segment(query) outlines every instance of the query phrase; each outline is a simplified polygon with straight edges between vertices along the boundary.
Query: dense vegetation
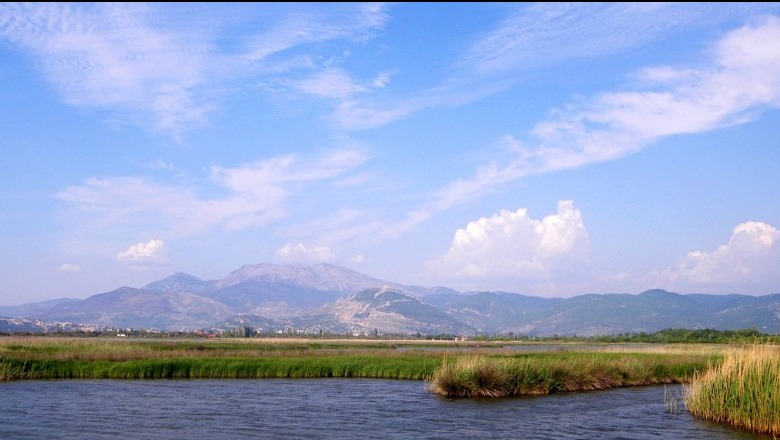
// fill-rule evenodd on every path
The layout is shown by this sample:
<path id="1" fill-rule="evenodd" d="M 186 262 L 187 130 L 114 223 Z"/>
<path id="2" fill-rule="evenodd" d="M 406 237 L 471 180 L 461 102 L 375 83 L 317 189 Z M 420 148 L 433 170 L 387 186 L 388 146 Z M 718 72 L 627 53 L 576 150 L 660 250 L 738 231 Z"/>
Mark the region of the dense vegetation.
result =
<path id="1" fill-rule="evenodd" d="M 650 333 L 643 332 L 598 336 L 571 336 L 557 335 L 541 337 L 510 333 L 506 334 L 481 334 L 471 339 L 486 341 L 513 341 L 560 342 L 592 342 L 615 343 L 640 343 L 673 344 L 679 343 L 690 344 L 700 343 L 713 344 L 738 344 L 769 343 L 780 344 L 780 335 L 765 334 L 755 329 L 722 330 L 710 329 L 666 329 Z"/>
<path id="2" fill-rule="evenodd" d="M 765 342 L 780 343 L 780 336 L 763 334 L 755 329 L 725 330 L 703 329 L 667 329 L 652 333 L 638 333 L 619 335 L 596 337 L 591 339 L 602 342 L 661 343 L 703 343 L 736 344 L 749 344 L 759 342 Z"/>
<path id="3" fill-rule="evenodd" d="M 604 389 L 626 386 L 681 382 L 689 378 L 697 371 L 704 370 L 710 364 L 718 360 L 719 355 L 700 353 L 683 353 L 669 350 L 652 352 L 567 352 L 535 353 L 512 356 L 482 356 L 445 359 L 442 364 L 435 372 L 429 386 L 432 392 L 446 397 L 502 397 Z"/>
<path id="4" fill-rule="evenodd" d="M 685 403 L 690 412 L 697 417 L 717 422 L 726 423 L 739 428 L 776 437 L 780 434 L 780 352 L 777 347 L 765 346 L 756 346 L 749 349 L 736 350 L 729 353 L 721 364 L 715 368 L 697 374 L 685 388 Z"/>
<path id="5" fill-rule="evenodd" d="M 0 340 L 0 380 L 86 378 L 285 378 L 348 377 L 410 379 L 421 380 L 429 377 L 440 361 L 440 356 L 432 352 L 396 351 L 388 344 L 337 342 L 300 342 L 244 340 L 128 340 L 45 338 L 28 337 Z"/>
<path id="6" fill-rule="evenodd" d="M 265 340 L 252 338 L 192 340 L 64 338 L 38 337 L 0 338 L 0 380 L 76 378 L 264 378 L 353 377 L 427 380 L 441 378 L 449 371 L 460 377 L 472 377 L 479 382 L 481 376 L 462 374 L 463 364 L 477 365 L 477 371 L 487 371 L 491 363 L 518 381 L 520 365 L 524 369 L 529 392 L 554 392 L 648 383 L 678 381 L 717 358 L 717 350 L 660 349 L 652 346 L 630 352 L 609 345 L 571 348 L 582 352 L 533 352 L 525 353 L 504 349 L 501 343 L 436 341 Z M 440 393 L 446 395 L 479 395 L 471 391 Z M 474 364 L 475 352 L 487 357 Z"/>

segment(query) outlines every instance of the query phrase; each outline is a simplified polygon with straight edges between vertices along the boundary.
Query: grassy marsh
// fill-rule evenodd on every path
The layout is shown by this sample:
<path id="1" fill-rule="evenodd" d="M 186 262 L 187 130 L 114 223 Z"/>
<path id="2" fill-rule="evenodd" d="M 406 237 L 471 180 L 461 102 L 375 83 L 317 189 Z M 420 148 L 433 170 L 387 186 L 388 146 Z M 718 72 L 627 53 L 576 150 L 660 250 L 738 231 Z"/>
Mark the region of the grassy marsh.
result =
<path id="1" fill-rule="evenodd" d="M 681 345 L 669 346 L 650 345 L 640 348 L 617 345 L 586 346 L 568 345 L 565 351 L 519 352 L 498 344 L 431 341 L 294 340 L 286 339 L 152 340 L 27 337 L 0 338 L 0 380 L 102 378 L 291 378 L 346 377 L 428 380 L 431 391 L 447 396 L 495 396 L 599 389 L 618 386 L 673 382 L 689 377 L 695 369 L 702 369 L 719 356 L 719 348 Z"/>
<path id="2" fill-rule="evenodd" d="M 690 383 L 684 387 L 684 399 L 686 407 L 696 417 L 733 426 L 743 430 L 775 436 L 780 435 L 780 348 L 773 346 L 755 346 L 748 348 L 734 350 L 727 354 L 723 362 L 713 368 L 696 374 Z"/>
<path id="3" fill-rule="evenodd" d="M 68 338 L 41 338 L 30 337 L 0 339 L 0 380 L 115 378 L 131 379 L 152 378 L 294 378 L 341 377 L 386 378 L 422 380 L 430 376 L 441 358 L 433 352 L 396 352 L 390 344 L 362 344 L 330 342 L 235 340 L 170 341 L 148 340 L 103 340 Z"/>
<path id="4" fill-rule="evenodd" d="M 655 352 L 616 352 L 600 351 L 533 354 L 510 356 L 464 356 L 453 358 L 446 358 L 435 372 L 429 383 L 429 389 L 439 395 L 449 397 L 503 397 L 525 395 L 535 395 L 565 392 L 599 390 L 617 387 L 682 382 L 718 359 L 718 354 L 656 350 Z"/>

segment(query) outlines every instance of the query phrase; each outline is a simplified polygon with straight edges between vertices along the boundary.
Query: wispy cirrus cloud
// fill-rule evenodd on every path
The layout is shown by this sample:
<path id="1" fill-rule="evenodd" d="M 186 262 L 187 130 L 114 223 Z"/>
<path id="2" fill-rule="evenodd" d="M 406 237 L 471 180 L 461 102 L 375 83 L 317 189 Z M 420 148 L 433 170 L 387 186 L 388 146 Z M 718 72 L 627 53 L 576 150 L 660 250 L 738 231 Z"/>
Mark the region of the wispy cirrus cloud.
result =
<path id="1" fill-rule="evenodd" d="M 367 93 L 373 90 L 381 88 L 385 86 L 389 80 L 391 73 L 387 72 L 380 73 L 375 78 L 363 81 L 357 81 L 342 68 L 334 67 L 328 67 L 305 78 L 285 82 L 288 86 L 303 93 L 323 98 L 342 99 L 346 99 L 358 95 Z"/>
<path id="2" fill-rule="evenodd" d="M 331 40 L 364 41 L 380 30 L 389 19 L 383 4 L 347 4 L 330 7 L 282 5 L 267 7 L 263 5 L 205 5 L 185 10 L 175 5 L 126 3 L 89 3 L 27 4 L 5 3 L 0 6 L 0 36 L 29 51 L 49 82 L 55 86 L 65 102 L 73 106 L 118 114 L 129 123 L 150 127 L 177 137 L 189 127 L 203 123 L 208 113 L 219 104 L 216 96 L 225 90 L 224 84 L 250 80 L 268 81 L 276 75 L 296 70 L 309 73 L 327 68 L 315 62 L 316 57 L 306 55 L 305 45 Z M 231 41 L 228 48 L 222 31 L 254 19 L 257 31 L 239 41 Z"/>
<path id="3" fill-rule="evenodd" d="M 761 12 L 772 7 L 757 5 L 748 6 L 731 4 L 707 5 L 688 3 L 533 3 L 514 7 L 497 26 L 473 43 L 466 54 L 457 64 L 462 69 L 482 75 L 491 75 L 541 67 L 567 59 L 590 58 L 612 54 L 634 48 L 650 41 L 668 38 L 671 33 L 704 24 L 710 24 Z"/>
<path id="4" fill-rule="evenodd" d="M 472 177 L 458 180 L 441 188 L 430 203 L 408 214 L 405 220 L 388 227 L 384 233 L 391 235 L 401 233 L 445 210 L 480 196 L 509 182 L 530 176 L 577 168 L 591 164 L 618 159 L 641 150 L 661 138 L 675 135 L 701 133 L 727 126 L 752 121 L 768 110 L 780 108 L 780 45 L 766 45 L 766 41 L 780 41 L 780 17 L 769 16 L 729 33 L 715 44 L 711 61 L 705 66 L 691 67 L 655 66 L 638 71 L 635 78 L 636 88 L 605 92 L 570 103 L 533 127 L 526 142 L 508 134 L 499 141 L 504 149 L 513 152 L 507 160 L 492 162 L 479 167 Z"/>
<path id="5" fill-rule="evenodd" d="M 202 232 L 214 227 L 230 230 L 261 226 L 286 214 L 287 210 L 286 202 L 291 196 L 304 193 L 314 184 L 324 187 L 356 169 L 368 159 L 364 152 L 356 150 L 334 150 L 318 156 L 304 157 L 294 154 L 273 157 L 236 167 L 212 166 L 208 182 L 197 186 L 157 182 L 148 178 L 135 176 L 92 178 L 80 185 L 69 186 L 55 195 L 77 224 L 116 225 L 134 226 L 163 233 L 167 236 L 178 237 Z"/>
<path id="6" fill-rule="evenodd" d="M 506 17 L 486 33 L 476 38 L 463 55 L 450 64 L 448 76 L 440 78 L 426 89 L 416 91 L 410 96 L 381 101 L 372 97 L 364 99 L 356 98 L 340 103 L 331 116 L 337 125 L 350 130 L 368 129 L 381 126 L 431 108 L 457 106 L 478 101 L 520 83 L 524 78 L 523 73 L 571 60 L 602 57 L 637 48 L 649 42 L 663 40 L 676 32 L 742 18 L 748 18 L 778 10 L 777 4 L 720 4 L 706 5 L 690 3 L 525 3 L 506 7 Z"/>

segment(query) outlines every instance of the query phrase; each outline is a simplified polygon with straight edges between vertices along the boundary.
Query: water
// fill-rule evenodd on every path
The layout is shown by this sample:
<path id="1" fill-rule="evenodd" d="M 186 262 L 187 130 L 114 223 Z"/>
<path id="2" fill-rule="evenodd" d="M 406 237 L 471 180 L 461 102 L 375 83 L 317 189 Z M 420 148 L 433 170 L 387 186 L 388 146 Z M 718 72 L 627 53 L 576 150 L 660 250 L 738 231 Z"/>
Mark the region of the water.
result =
<path id="1" fill-rule="evenodd" d="M 351 439 L 447 439 L 460 438 L 525 439 L 766 439 L 695 419 L 685 412 L 669 413 L 664 410 L 664 386 L 643 387 L 539 397 L 499 399 L 444 399 L 428 393 L 423 382 L 343 379 L 248 380 L 165 380 L 143 381 L 119 380 L 25 381 L 0 383 L 0 439 L 13 439 L 198 439 L 247 438 L 270 439 L 308 438 Z M 679 387 L 668 387 L 667 392 L 679 393 Z"/>

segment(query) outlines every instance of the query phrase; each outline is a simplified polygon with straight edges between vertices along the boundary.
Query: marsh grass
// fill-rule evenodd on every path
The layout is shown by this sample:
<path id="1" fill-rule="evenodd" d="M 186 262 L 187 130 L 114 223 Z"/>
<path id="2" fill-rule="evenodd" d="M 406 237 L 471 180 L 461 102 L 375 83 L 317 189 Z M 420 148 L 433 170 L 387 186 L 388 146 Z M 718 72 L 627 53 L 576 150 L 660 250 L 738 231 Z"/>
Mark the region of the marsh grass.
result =
<path id="1" fill-rule="evenodd" d="M 447 397 L 499 397 L 599 390 L 617 387 L 682 382 L 715 360 L 715 356 L 709 355 L 637 353 L 573 352 L 569 353 L 551 353 L 515 356 L 476 356 L 445 358 L 428 383 L 429 391 Z"/>
<path id="2" fill-rule="evenodd" d="M 329 377 L 380 378 L 427 380 L 431 391 L 448 396 L 502 396 L 602 389 L 618 386 L 673 382 L 689 376 L 695 368 L 703 369 L 708 363 L 716 363 L 720 355 L 714 350 L 695 351 L 680 347 L 649 347 L 646 352 L 617 347 L 605 347 L 596 351 L 537 352 L 523 353 L 491 345 L 479 347 L 477 356 L 470 345 L 458 345 L 464 352 L 437 350 L 439 344 L 431 342 L 323 341 L 240 339 L 198 340 L 140 340 L 30 337 L 0 338 L 0 380 L 116 378 L 128 379 L 181 378 L 306 378 Z M 395 350 L 403 344 L 405 350 Z"/>
<path id="3" fill-rule="evenodd" d="M 774 346 L 757 346 L 736 350 L 728 354 L 720 365 L 696 375 L 689 384 L 684 387 L 685 406 L 696 417 L 720 423 L 724 423 L 743 430 L 775 436 L 780 436 L 780 351 Z"/>
<path id="4" fill-rule="evenodd" d="M 421 380 L 429 378 L 440 361 L 440 356 L 432 352 L 397 352 L 387 345 L 288 342 L 284 343 L 246 342 L 238 340 L 204 341 L 150 341 L 43 338 L 18 338 L 0 341 L 0 380 L 116 378 L 129 379 L 180 378 L 301 378 L 334 377 L 384 378 Z"/>

